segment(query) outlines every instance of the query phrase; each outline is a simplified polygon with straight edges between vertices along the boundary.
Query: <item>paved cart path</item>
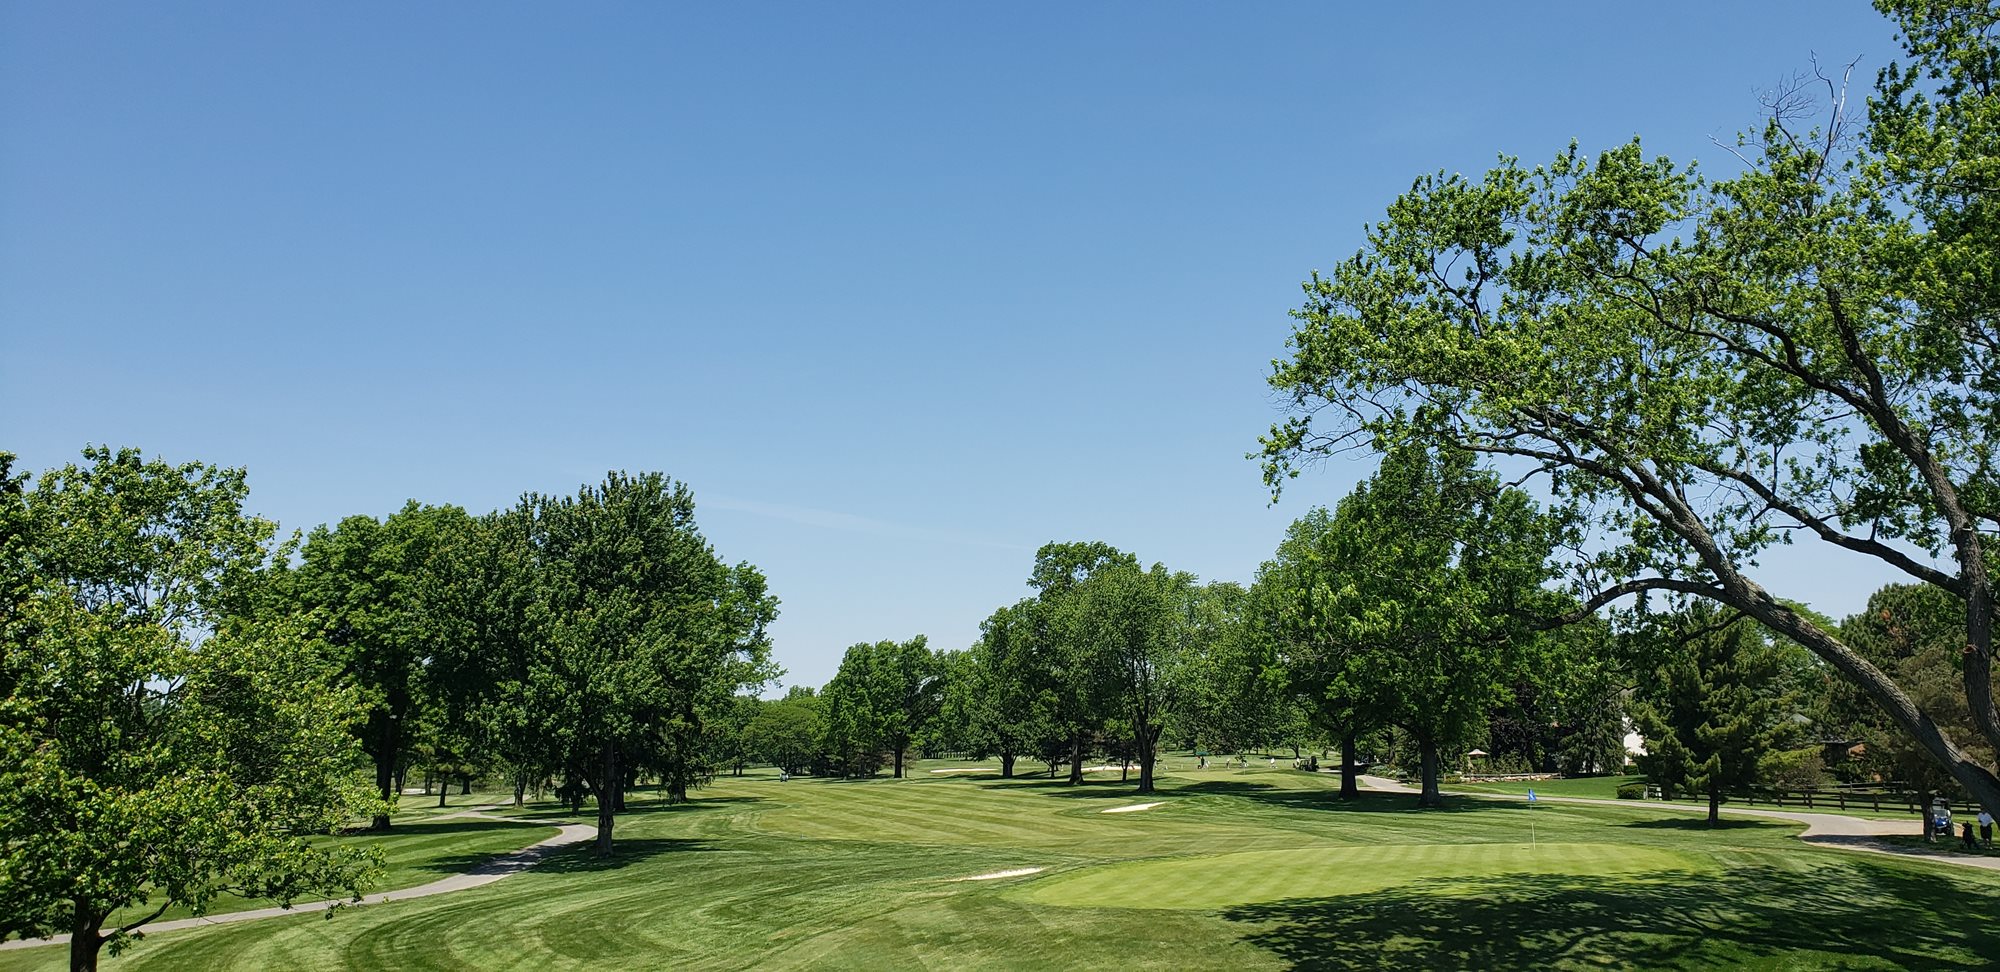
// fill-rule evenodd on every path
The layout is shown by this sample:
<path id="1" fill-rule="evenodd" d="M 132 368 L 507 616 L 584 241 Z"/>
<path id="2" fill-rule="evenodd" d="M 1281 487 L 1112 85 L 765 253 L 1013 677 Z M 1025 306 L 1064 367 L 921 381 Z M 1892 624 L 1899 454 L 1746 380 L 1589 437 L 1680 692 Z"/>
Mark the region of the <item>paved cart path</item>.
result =
<path id="1" fill-rule="evenodd" d="M 1799 838 L 1813 844 L 1849 850 L 1908 857 L 1973 868 L 2000 871 L 2000 858 L 1950 852 L 1932 852 L 1881 841 L 1882 836 L 1910 834 L 1912 820 L 1865 819 L 1841 814 L 1768 809 L 1725 807 L 1722 814 L 1780 819 L 1807 825 Z M 1537 795 L 1536 802 L 1668 809 L 1706 815 L 1706 807 L 1651 801 L 1611 800 L 1592 798 Z M 1416 794 L 1420 790 L 1389 778 L 1366 775 L 1359 777 L 1364 787 L 1378 791 Z M 1525 802 L 1525 794 L 1476 793 L 1460 791 L 1443 791 L 1452 796 L 1501 801 Z"/>
<path id="2" fill-rule="evenodd" d="M 532 867 L 554 851 L 594 839 L 598 828 L 587 824 L 562 824 L 557 834 L 520 850 L 494 858 L 469 870 L 417 886 L 365 895 L 358 904 L 376 904 L 448 893 L 486 885 Z M 344 899 L 294 903 L 290 908 L 271 907 L 153 923 L 138 929 L 148 934 L 326 910 L 337 905 L 357 903 Z M 12 949 L 66 943 L 72 936 L 61 934 L 49 938 L 0 942 L 0 949 Z M 495 807 L 482 807 L 433 818 L 468 817 L 527 824 L 539 822 L 488 815 L 482 811 Z"/>

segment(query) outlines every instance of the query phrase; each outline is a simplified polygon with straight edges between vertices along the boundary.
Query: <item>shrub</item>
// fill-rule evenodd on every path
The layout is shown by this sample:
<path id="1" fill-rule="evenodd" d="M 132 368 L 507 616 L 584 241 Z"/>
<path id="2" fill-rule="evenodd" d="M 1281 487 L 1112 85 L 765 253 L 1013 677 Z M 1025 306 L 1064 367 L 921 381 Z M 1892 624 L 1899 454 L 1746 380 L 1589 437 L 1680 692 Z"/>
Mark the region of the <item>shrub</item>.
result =
<path id="1" fill-rule="evenodd" d="M 1617 798 L 1622 800 L 1627 799 L 1635 800 L 1645 798 L 1647 786 L 1642 783 L 1627 783 L 1617 787 L 1616 794 Z"/>

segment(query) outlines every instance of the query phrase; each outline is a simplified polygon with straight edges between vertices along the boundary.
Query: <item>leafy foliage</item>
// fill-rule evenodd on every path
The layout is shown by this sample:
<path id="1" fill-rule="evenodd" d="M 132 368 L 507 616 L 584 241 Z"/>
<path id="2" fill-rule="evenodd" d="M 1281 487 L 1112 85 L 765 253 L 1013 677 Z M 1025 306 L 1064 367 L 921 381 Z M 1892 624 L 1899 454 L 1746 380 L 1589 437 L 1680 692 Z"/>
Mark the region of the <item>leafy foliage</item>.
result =
<path id="1" fill-rule="evenodd" d="M 364 855 L 325 848 L 313 842 L 370 805 L 352 770 L 358 756 L 348 728 L 359 700 L 342 684 L 328 648 L 295 622 L 238 613 L 257 599 L 272 550 L 273 525 L 242 513 L 246 489 L 242 471 L 145 459 L 136 451 L 91 448 L 82 464 L 51 470 L 27 489 L 0 454 L 0 652 L 0 933 L 30 937 L 69 932 L 72 968 L 94 968 L 100 946 L 121 950 L 144 924 L 176 905 L 200 912 L 221 893 L 290 900 L 308 892 L 360 893 L 374 867 Z M 153 910 L 107 929 L 112 913 L 134 906 Z"/>
<path id="2" fill-rule="evenodd" d="M 1571 527 L 1567 572 L 1586 613 L 1644 591 L 1707 599 L 1738 611 L 1812 651 L 1857 685 L 1988 807 L 2000 807 L 2000 781 L 1899 682 L 1746 573 L 1760 551 L 1800 536 L 1901 571 L 1965 604 L 1965 689 L 1974 724 L 1988 746 L 2000 742 L 1991 676 L 1995 606 L 1989 548 L 2000 525 L 2000 318 L 1999 204 L 2000 102 L 1995 6 L 1985 0 L 1880 0 L 1902 30 L 1910 61 L 1881 71 L 1861 128 L 1848 106 L 1844 78 L 1821 76 L 1773 95 L 1767 124 L 1735 147 L 1745 171 L 1719 181 L 1629 144 L 1590 157 L 1573 146 L 1533 169 L 1506 158 L 1483 176 L 1427 175 L 1392 205 L 1357 255 L 1307 282 L 1289 354 L 1270 379 L 1296 410 L 1264 439 L 1267 481 L 1276 489 L 1312 460 L 1346 450 L 1421 440 L 1494 456 L 1542 478 Z M 1807 116 L 1817 102 L 1827 109 L 1817 126 Z M 1945 559 L 1941 570 L 1910 549 Z"/>

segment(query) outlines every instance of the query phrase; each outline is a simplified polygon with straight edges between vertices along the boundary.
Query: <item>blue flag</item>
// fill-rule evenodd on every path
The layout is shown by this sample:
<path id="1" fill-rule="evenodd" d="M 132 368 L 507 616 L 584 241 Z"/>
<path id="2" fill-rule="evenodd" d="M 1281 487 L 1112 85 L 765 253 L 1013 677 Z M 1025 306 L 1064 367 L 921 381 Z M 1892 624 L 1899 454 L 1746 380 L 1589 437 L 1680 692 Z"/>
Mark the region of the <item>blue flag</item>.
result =
<path id="1" fill-rule="evenodd" d="M 1534 790 L 1531 787 L 1527 792 L 1527 802 L 1534 805 L 1537 801 L 1537 797 Z"/>

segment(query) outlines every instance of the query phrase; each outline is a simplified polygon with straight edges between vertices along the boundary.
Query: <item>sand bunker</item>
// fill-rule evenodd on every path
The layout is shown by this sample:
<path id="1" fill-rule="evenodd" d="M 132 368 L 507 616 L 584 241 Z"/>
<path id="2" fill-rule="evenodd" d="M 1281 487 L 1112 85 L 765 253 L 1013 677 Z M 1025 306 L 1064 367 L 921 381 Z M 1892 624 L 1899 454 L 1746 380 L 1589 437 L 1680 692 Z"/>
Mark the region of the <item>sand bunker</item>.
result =
<path id="1" fill-rule="evenodd" d="M 979 881 L 1000 879 L 1034 874 L 1043 871 L 1045 867 L 1027 867 L 1000 871 L 974 876 L 952 879 L 956 881 Z"/>
<path id="2" fill-rule="evenodd" d="M 934 769 L 929 772 L 935 774 L 981 773 L 997 772 L 997 769 L 989 767 L 966 767 L 964 768 L 950 768 Z"/>
<path id="3" fill-rule="evenodd" d="M 1163 805 L 1163 802 L 1150 802 L 1146 803 L 1110 808 L 1098 812 L 1103 813 L 1122 813 L 1142 811 L 1154 808 Z"/>

